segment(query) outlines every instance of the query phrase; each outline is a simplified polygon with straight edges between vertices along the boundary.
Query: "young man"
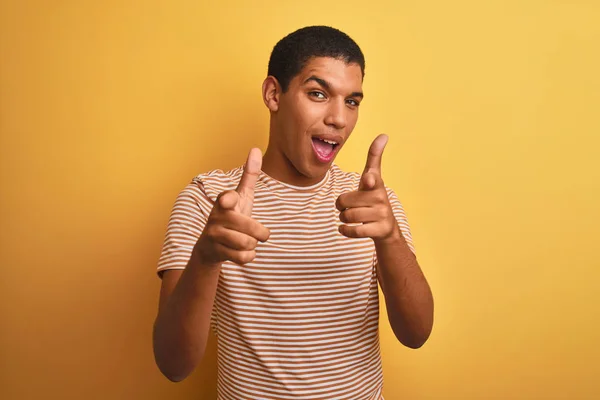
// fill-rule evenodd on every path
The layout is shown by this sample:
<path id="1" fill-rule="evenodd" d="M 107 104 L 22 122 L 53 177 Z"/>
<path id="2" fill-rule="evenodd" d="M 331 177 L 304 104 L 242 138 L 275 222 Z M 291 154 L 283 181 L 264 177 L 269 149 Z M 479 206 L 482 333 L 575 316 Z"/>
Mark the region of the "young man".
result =
<path id="1" fill-rule="evenodd" d="M 203 358 L 210 327 L 216 333 L 218 346 L 218 399 L 381 399 L 383 382 L 378 333 L 378 280 L 384 294 L 391 326 L 398 340 L 408 347 L 418 348 L 427 340 L 433 325 L 433 298 L 413 251 L 408 223 L 396 194 L 384 185 L 381 175 L 381 157 L 388 137 L 380 134 L 370 147 L 363 175 L 343 172 L 333 162 L 357 123 L 359 105 L 363 97 L 364 57 L 356 43 L 341 31 L 328 27 L 316 26 L 301 29 L 282 39 L 273 50 L 263 88 L 263 99 L 270 112 L 270 137 L 264 159 L 259 149 L 252 149 L 244 166 L 226 172 L 215 170 L 198 176 L 179 194 L 173 209 L 158 270 L 162 278 L 159 310 L 154 328 L 154 349 L 157 365 L 168 378 L 176 382 L 185 378 Z"/>

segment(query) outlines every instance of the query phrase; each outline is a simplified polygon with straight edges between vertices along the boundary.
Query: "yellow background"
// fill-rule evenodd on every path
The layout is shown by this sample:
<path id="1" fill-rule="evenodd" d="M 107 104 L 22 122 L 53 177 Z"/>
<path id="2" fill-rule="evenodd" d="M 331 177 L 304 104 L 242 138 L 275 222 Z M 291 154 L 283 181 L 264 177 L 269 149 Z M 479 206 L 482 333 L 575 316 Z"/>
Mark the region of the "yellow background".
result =
<path id="1" fill-rule="evenodd" d="M 270 52 L 277 39 L 306 24 L 331 24 L 351 34 L 366 53 L 365 99 L 355 133 L 337 161 L 343 168 L 361 172 L 370 140 L 383 131 L 391 136 L 383 164 L 385 182 L 397 191 L 408 213 L 422 267 L 430 281 L 436 301 L 436 322 L 430 341 L 419 351 L 405 349 L 395 341 L 385 318 L 381 320 L 386 399 L 600 399 L 600 257 L 597 249 L 600 219 L 600 4 L 596 1 L 305 1 L 301 2 L 107 1 L 11 1 L 0 2 L 1 245 L 0 308 L 0 399 L 215 399 L 214 341 L 202 366 L 185 382 L 173 385 L 159 374 L 152 357 L 151 329 L 156 310 L 159 282 L 155 270 L 170 209 L 177 193 L 196 174 L 214 168 L 230 169 L 242 163 L 251 146 L 267 147 L 268 114 L 259 96 Z"/>

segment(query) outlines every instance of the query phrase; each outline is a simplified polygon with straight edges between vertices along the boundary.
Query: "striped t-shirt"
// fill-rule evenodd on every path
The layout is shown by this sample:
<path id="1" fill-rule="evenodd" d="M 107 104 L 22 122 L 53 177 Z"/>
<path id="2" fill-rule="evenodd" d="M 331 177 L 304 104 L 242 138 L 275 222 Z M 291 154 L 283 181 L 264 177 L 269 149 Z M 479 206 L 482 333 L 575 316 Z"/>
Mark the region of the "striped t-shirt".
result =
<path id="1" fill-rule="evenodd" d="M 218 400 L 277 399 L 327 399 L 382 400 L 383 377 L 378 332 L 379 306 L 375 248 L 372 240 L 348 238 L 339 233 L 339 213 L 335 205 L 338 195 L 358 189 L 360 174 L 344 172 L 334 163 L 321 182 L 311 187 L 290 186 L 261 172 L 256 185 L 252 216 L 266 226 L 271 232 L 269 240 L 258 244 L 254 261 L 243 266 L 228 261 L 222 265 L 210 324 L 217 337 L 218 371 Z M 236 189 L 243 171 L 243 166 L 226 172 L 216 170 L 198 176 L 180 192 L 173 207 L 157 271 L 185 268 L 193 247 L 200 235 L 218 195 L 222 192 Z M 394 192 L 388 188 L 388 196 L 398 223 L 409 246 L 413 250 L 409 227 L 402 207 Z"/>

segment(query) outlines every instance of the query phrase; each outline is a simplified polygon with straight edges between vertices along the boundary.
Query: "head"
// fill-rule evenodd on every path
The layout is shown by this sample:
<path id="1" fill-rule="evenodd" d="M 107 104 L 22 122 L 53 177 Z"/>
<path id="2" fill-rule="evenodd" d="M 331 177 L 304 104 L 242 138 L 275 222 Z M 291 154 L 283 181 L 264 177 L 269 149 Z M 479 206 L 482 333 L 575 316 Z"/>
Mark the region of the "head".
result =
<path id="1" fill-rule="evenodd" d="M 263 84 L 263 98 L 271 114 L 269 145 L 264 158 L 263 169 L 276 178 L 298 185 L 308 185 L 318 182 L 323 177 L 355 127 L 358 117 L 359 105 L 363 98 L 362 87 L 365 65 L 364 57 L 358 45 L 346 34 L 336 29 L 323 26 L 313 26 L 300 29 L 290 34 L 277 43 L 272 52 L 269 63 L 268 75 Z"/>

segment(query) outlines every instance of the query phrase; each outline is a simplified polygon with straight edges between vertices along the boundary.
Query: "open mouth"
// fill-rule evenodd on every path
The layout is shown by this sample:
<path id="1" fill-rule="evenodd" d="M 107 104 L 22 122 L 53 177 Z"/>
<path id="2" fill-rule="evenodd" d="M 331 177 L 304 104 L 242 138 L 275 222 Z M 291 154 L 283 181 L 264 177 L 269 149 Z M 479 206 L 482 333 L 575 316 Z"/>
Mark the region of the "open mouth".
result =
<path id="1" fill-rule="evenodd" d="M 339 147 L 339 143 L 335 141 L 331 140 L 324 139 L 316 137 L 312 138 L 313 149 L 318 159 L 322 162 L 326 163 L 332 160 L 336 153 Z"/>

